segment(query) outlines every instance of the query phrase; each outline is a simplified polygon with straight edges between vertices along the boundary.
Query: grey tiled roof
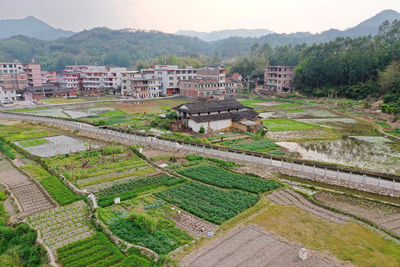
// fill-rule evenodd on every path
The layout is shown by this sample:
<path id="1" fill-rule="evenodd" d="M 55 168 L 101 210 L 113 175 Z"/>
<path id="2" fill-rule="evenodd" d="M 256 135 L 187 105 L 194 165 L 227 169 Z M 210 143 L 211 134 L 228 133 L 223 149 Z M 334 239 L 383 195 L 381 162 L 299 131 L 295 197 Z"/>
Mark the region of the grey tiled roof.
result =
<path id="1" fill-rule="evenodd" d="M 250 108 L 245 106 L 239 102 L 235 100 L 220 100 L 216 101 L 201 101 L 186 103 L 176 107 L 173 109 L 180 110 L 190 113 L 195 113 L 212 112 L 223 111 L 239 109 L 252 109 Z M 181 109 L 182 106 L 187 106 L 188 110 Z"/>

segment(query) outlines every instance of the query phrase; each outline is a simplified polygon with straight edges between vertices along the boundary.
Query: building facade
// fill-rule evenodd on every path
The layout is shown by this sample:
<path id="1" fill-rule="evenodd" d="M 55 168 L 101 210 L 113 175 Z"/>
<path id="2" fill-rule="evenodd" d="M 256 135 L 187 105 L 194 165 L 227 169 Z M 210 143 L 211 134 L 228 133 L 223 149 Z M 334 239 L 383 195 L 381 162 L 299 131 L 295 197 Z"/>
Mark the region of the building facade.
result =
<path id="1" fill-rule="evenodd" d="M 54 84 L 58 82 L 57 76 L 56 72 L 54 72 L 42 71 L 41 74 L 42 80 L 42 84 Z"/>
<path id="2" fill-rule="evenodd" d="M 76 96 L 76 92 L 74 89 L 68 88 L 63 87 L 58 84 L 45 84 L 41 86 L 29 86 L 22 90 L 18 90 L 17 93 L 21 95 L 27 101 L 47 98 L 62 97 L 72 97 Z"/>
<path id="3" fill-rule="evenodd" d="M 3 62 L 0 65 L 0 102 L 5 103 L 12 102 L 17 100 L 16 90 L 23 89 L 28 86 L 28 77 L 24 70 L 23 64 L 14 62 L 15 63 Z"/>
<path id="4" fill-rule="evenodd" d="M 251 108 L 244 105 L 235 100 L 215 100 L 211 101 L 201 101 L 186 103 L 178 106 L 172 109 L 177 110 L 180 126 L 174 125 L 177 128 L 181 127 L 189 129 L 195 132 L 199 132 L 203 127 L 205 132 L 231 130 L 255 132 L 262 128 L 263 124 L 257 112 L 256 112 Z"/>
<path id="5" fill-rule="evenodd" d="M 27 82 L 28 86 L 42 86 L 41 65 L 40 67 L 40 64 L 23 64 L 23 69 L 24 71 L 27 75 Z"/>
<path id="6" fill-rule="evenodd" d="M 264 88 L 270 91 L 279 92 L 289 92 L 293 90 L 294 80 L 294 76 L 295 66 L 266 66 L 264 74 Z"/>
<path id="7" fill-rule="evenodd" d="M 153 73 L 149 72 L 145 73 L 132 71 L 134 72 L 122 72 L 121 95 L 123 96 L 136 99 L 152 98 L 159 97 L 161 93 L 161 78 L 157 78 Z"/>
<path id="8" fill-rule="evenodd" d="M 183 80 L 189 80 L 195 78 L 197 74 L 197 69 L 190 67 L 183 68 L 179 68 L 175 65 L 153 65 L 148 69 L 142 69 L 141 72 L 146 73 L 152 74 L 156 79 L 160 79 L 161 83 L 161 90 L 160 95 L 170 95 L 179 93 L 178 83 Z"/>

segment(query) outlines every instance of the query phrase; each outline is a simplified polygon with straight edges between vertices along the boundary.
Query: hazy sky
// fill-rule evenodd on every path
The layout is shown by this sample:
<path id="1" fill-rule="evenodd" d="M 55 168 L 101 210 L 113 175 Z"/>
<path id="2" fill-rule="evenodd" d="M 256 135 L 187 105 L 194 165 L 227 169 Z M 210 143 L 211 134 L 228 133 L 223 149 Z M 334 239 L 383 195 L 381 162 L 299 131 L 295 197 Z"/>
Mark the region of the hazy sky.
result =
<path id="1" fill-rule="evenodd" d="M 30 15 L 36 17 L 57 28 L 78 31 L 95 27 L 104 26 L 114 29 L 128 28 L 143 29 L 154 29 L 166 32 L 175 32 L 181 29 L 187 30 L 208 31 L 225 29 L 248 28 L 265 28 L 281 33 L 288 33 L 300 31 L 320 32 L 331 28 L 344 29 L 351 27 L 385 9 L 393 9 L 400 12 L 400 0 L 92 0 L 91 0 L 0 0 L 0 19 L 22 18 Z"/>

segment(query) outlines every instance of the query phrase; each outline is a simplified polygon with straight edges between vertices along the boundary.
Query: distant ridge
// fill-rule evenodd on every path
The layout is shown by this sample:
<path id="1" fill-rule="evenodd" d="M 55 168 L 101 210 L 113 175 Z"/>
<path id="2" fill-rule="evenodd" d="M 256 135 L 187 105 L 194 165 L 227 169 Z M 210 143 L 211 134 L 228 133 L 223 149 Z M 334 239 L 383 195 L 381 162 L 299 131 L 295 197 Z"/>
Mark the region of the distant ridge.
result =
<path id="1" fill-rule="evenodd" d="M 17 35 L 23 35 L 34 38 L 45 40 L 52 40 L 63 37 L 68 37 L 76 33 L 73 32 L 57 29 L 32 16 L 27 17 L 22 19 L 16 19 L 0 20 L 0 39 L 8 38 Z"/>
<path id="2" fill-rule="evenodd" d="M 274 33 L 274 32 L 267 29 L 230 29 L 228 30 L 224 30 L 208 32 L 189 31 L 181 30 L 175 33 L 177 35 L 183 35 L 192 37 L 196 37 L 204 41 L 210 42 L 212 41 L 216 41 L 232 37 L 239 37 L 248 38 L 246 37 L 257 38 L 266 35 Z"/>

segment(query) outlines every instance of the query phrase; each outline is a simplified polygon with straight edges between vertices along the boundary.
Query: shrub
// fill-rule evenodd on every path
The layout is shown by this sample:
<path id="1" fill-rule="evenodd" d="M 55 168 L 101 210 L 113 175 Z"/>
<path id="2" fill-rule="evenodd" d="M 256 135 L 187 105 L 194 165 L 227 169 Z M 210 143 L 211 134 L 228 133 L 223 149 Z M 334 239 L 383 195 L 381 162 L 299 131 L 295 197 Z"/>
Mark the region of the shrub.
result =
<path id="1" fill-rule="evenodd" d="M 192 161 L 203 160 L 204 158 L 204 157 L 193 154 L 189 155 L 186 155 L 185 158 L 190 161 Z"/>
<path id="2" fill-rule="evenodd" d="M 205 129 L 204 126 L 201 126 L 199 130 L 199 133 L 204 134 L 205 133 Z"/>
<path id="3" fill-rule="evenodd" d="M 145 213 L 139 213 L 135 211 L 131 211 L 127 218 L 127 219 L 134 223 L 134 224 L 138 226 L 142 229 L 150 233 L 154 232 L 156 229 L 157 221 Z"/>

